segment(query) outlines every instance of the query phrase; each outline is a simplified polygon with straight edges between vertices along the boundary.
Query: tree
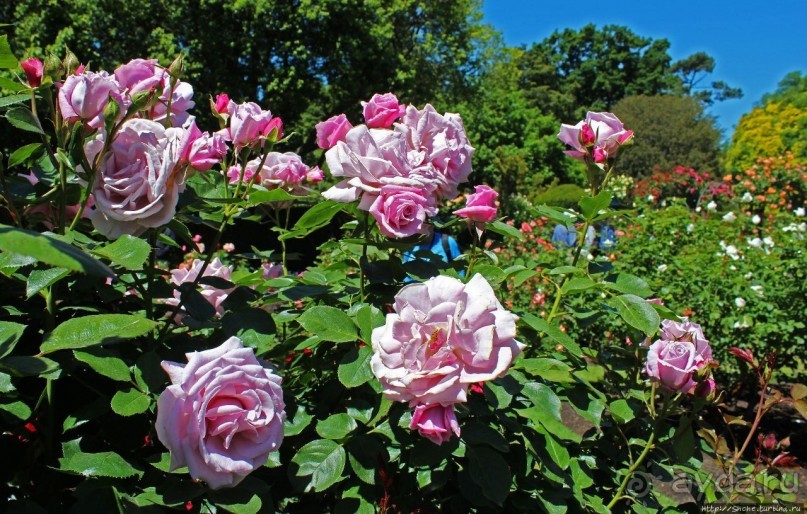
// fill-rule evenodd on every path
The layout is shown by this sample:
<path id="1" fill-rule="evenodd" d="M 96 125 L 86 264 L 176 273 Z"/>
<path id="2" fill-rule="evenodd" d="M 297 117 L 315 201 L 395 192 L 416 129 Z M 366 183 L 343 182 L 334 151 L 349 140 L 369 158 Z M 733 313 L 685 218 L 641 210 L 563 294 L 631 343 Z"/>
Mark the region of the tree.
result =
<path id="1" fill-rule="evenodd" d="M 788 152 L 793 153 L 796 163 L 803 165 L 807 164 L 807 77 L 798 72 L 789 73 L 782 81 L 774 93 L 763 96 L 761 103 L 741 118 L 732 137 L 731 144 L 726 153 L 726 167 L 733 171 L 742 171 L 751 167 L 759 158 L 784 156 Z"/>
<path id="2" fill-rule="evenodd" d="M 718 167 L 720 132 L 716 127 L 714 118 L 705 114 L 703 105 L 694 98 L 668 95 L 652 96 L 639 95 L 626 97 L 613 106 L 613 112 L 624 122 L 626 127 L 632 130 L 637 134 L 634 146 L 621 154 L 619 167 L 625 174 L 636 177 L 648 174 L 656 167 L 667 169 L 680 165 L 691 167 L 700 172 L 716 173 Z"/>
<path id="3" fill-rule="evenodd" d="M 546 112 L 552 113 L 562 121 L 569 122 L 582 118 L 587 110 L 606 111 L 626 96 L 641 95 L 676 94 L 692 95 L 706 103 L 736 96 L 740 91 L 716 81 L 709 90 L 696 87 L 714 67 L 714 59 L 701 52 L 674 63 L 668 52 L 670 45 L 666 39 L 655 39 L 640 36 L 623 26 L 610 25 L 599 29 L 591 23 L 579 30 L 567 29 L 553 34 L 527 50 L 522 64 L 523 74 L 522 86 L 533 104 Z"/>

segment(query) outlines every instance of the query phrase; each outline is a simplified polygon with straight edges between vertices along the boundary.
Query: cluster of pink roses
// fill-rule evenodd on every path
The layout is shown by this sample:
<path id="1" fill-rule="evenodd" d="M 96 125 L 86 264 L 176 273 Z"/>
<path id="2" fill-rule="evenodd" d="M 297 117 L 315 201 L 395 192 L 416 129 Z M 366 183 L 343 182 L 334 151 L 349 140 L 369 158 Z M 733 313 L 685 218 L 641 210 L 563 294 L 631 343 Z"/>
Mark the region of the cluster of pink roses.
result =
<path id="1" fill-rule="evenodd" d="M 411 105 L 401 105 L 392 93 L 374 95 L 368 102 L 363 102 L 365 124 L 353 127 L 343 113 L 316 125 L 318 146 L 326 150 L 325 156 L 330 172 L 342 180 L 322 194 L 327 198 L 339 202 L 352 202 L 358 200 L 360 209 L 370 212 L 378 222 L 382 232 L 389 237 L 405 237 L 423 232 L 425 219 L 437 213 L 436 203 L 439 198 L 453 198 L 457 196 L 459 184 L 466 182 L 471 170 L 471 157 L 474 151 L 467 138 L 461 117 L 454 113 L 440 114 L 429 104 L 422 111 Z"/>
<path id="2" fill-rule="evenodd" d="M 179 268 L 171 270 L 171 283 L 175 286 L 172 298 L 165 299 L 165 305 L 176 306 L 181 303 L 181 294 L 179 287 L 183 284 L 191 284 L 196 281 L 204 263 L 199 259 L 194 259 L 191 265 L 181 264 Z M 222 289 L 203 283 L 200 287 L 202 296 L 215 308 L 217 318 L 225 312 L 222 304 L 232 289 Z M 230 281 L 232 271 L 230 267 L 223 264 L 218 258 L 214 258 L 203 271 L 202 277 L 215 277 Z M 180 312 L 174 318 L 177 324 L 181 324 L 185 314 Z"/>
<path id="3" fill-rule="evenodd" d="M 585 119 L 574 125 L 562 124 L 557 138 L 573 149 L 565 151 L 566 154 L 576 159 L 603 167 L 607 161 L 615 159 L 621 147 L 632 143 L 634 135 L 632 131 L 625 129 L 623 124 L 614 114 L 605 112 L 588 112 Z"/>
<path id="4" fill-rule="evenodd" d="M 226 173 L 230 184 L 237 184 L 241 179 L 245 183 L 257 183 L 268 189 L 283 188 L 295 193 L 302 194 L 306 192 L 302 184 L 315 184 L 323 180 L 324 175 L 319 167 L 311 168 L 304 163 L 299 155 L 292 152 L 281 153 L 277 152 L 270 152 L 263 158 L 257 158 L 249 161 L 244 168 L 238 164 L 231 166 Z"/>
<path id="5" fill-rule="evenodd" d="M 715 390 L 715 381 L 711 378 L 698 377 L 699 373 L 712 362 L 712 351 L 708 341 L 704 336 L 701 326 L 684 318 L 681 322 L 662 320 L 661 338 L 649 346 L 645 371 L 652 379 L 669 391 L 687 393 L 706 398 Z"/>
<path id="6" fill-rule="evenodd" d="M 477 274 L 466 284 L 454 278 L 439 275 L 423 283 L 407 285 L 394 298 L 394 312 L 387 315 L 385 324 L 372 332 L 373 355 L 371 359 L 371 370 L 380 381 L 387 398 L 408 403 L 414 410 L 410 427 L 437 444 L 450 440 L 452 432 L 458 436 L 460 432 L 453 405 L 467 401 L 467 389 L 473 384 L 494 379 L 504 374 L 525 345 L 515 340 L 517 317 L 503 307 L 482 275 Z"/>

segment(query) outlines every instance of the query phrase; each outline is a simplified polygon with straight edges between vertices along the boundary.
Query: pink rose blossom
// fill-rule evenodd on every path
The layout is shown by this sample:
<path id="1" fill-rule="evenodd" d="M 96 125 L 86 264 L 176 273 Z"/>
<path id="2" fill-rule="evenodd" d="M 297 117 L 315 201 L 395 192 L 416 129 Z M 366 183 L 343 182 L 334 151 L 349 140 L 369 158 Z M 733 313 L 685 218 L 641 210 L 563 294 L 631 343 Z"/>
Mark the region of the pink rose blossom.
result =
<path id="1" fill-rule="evenodd" d="M 455 413 L 453 405 L 443 406 L 439 404 L 434 404 L 428 405 L 420 404 L 415 407 L 409 428 L 413 430 L 417 429 L 421 436 L 427 438 L 437 445 L 439 445 L 450 440 L 452 433 L 459 437 L 460 435 L 460 428 Z"/>
<path id="2" fill-rule="evenodd" d="M 123 234 L 139 235 L 147 229 L 162 226 L 173 219 L 179 193 L 185 188 L 183 167 L 179 166 L 181 150 L 181 142 L 185 137 L 185 130 L 178 128 L 165 128 L 162 124 L 145 119 L 133 118 L 124 123 L 102 158 L 92 189 L 95 200 L 95 207 L 89 215 L 95 228 L 106 237 L 114 239 Z M 101 136 L 85 145 L 88 158 L 91 163 L 104 145 Z"/>
<path id="3" fill-rule="evenodd" d="M 186 130 L 185 137 L 181 146 L 181 163 L 188 163 L 195 169 L 199 171 L 207 171 L 217 164 L 221 162 L 227 153 L 227 146 L 222 136 L 218 133 L 211 135 L 207 132 L 202 133 L 198 128 L 194 120 L 192 120 Z"/>
<path id="4" fill-rule="evenodd" d="M 445 276 L 434 277 L 423 283 L 411 284 L 402 288 L 394 298 L 394 312 L 386 315 L 386 324 L 373 330 L 371 369 L 380 382 L 387 397 L 396 401 L 409 402 L 413 405 L 438 403 L 445 405 L 467 401 L 467 387 L 474 383 L 491 380 L 505 374 L 514 359 L 526 346 L 515 340 L 517 317 L 504 309 L 483 275 L 476 274 L 466 285 L 458 279 Z"/>
<path id="5" fill-rule="evenodd" d="M 156 430 L 159 440 L 170 450 L 171 470 L 186 466 L 194 479 L 205 481 L 211 489 L 234 487 L 253 471 L 266 464 L 270 452 L 278 450 L 283 439 L 286 415 L 280 377 L 259 361 L 251 348 L 245 348 L 239 338 L 231 337 L 218 347 L 208 350 L 186 354 L 187 364 L 163 361 L 162 366 L 172 382 L 160 395 L 157 406 Z"/>
<path id="6" fill-rule="evenodd" d="M 263 166 L 260 170 L 256 169 L 261 163 L 261 159 L 257 158 L 247 163 L 246 172 L 251 178 L 255 172 L 259 173 L 258 183 L 269 189 L 285 188 L 295 192 L 305 192 L 301 185 L 308 180 L 308 174 L 312 171 L 302 160 L 299 155 L 292 152 L 281 153 L 277 152 L 269 152 L 263 162 Z"/>
<path id="7" fill-rule="evenodd" d="M 496 218 L 497 208 L 495 203 L 498 193 L 487 185 L 479 185 L 475 187 L 475 193 L 469 194 L 466 198 L 466 207 L 458 210 L 454 211 L 455 215 L 465 218 L 475 222 L 489 222 Z"/>
<path id="8" fill-rule="evenodd" d="M 345 136 L 353 127 L 347 119 L 344 113 L 340 115 L 332 117 L 325 121 L 318 123 L 315 127 L 317 139 L 317 145 L 321 148 L 326 150 L 335 146 L 337 142 L 345 140 Z"/>
<path id="9" fill-rule="evenodd" d="M 226 175 L 228 178 L 228 184 L 237 184 L 241 176 L 242 166 L 236 164 L 227 169 Z M 244 172 L 243 183 L 247 183 L 251 182 L 255 174 L 257 164 L 251 168 L 248 166 Z"/>
<path id="10" fill-rule="evenodd" d="M 263 132 L 265 136 L 269 137 L 272 133 L 272 131 L 276 131 L 274 138 L 272 138 L 273 141 L 277 141 L 283 139 L 283 124 L 282 119 L 278 117 L 273 117 L 270 121 L 265 128 Z"/>
<path id="11" fill-rule="evenodd" d="M 606 112 L 588 112 L 585 119 L 574 125 L 563 124 L 557 137 L 564 143 L 573 149 L 565 151 L 566 154 L 576 159 L 583 161 L 590 155 L 596 163 L 600 164 L 615 156 L 620 146 L 629 143 L 632 138 L 633 133 L 624 129 L 624 125 L 614 114 Z M 596 136 L 596 140 L 592 140 L 592 134 Z M 594 148 L 589 150 L 590 145 Z"/>
<path id="12" fill-rule="evenodd" d="M 272 118 L 271 112 L 262 110 L 258 104 L 252 102 L 248 102 L 241 104 L 236 104 L 232 102 L 229 105 L 228 110 L 230 117 L 230 124 L 228 132 L 229 139 L 236 148 L 239 149 L 257 144 L 265 134 L 266 127 L 268 126 Z"/>
<path id="13" fill-rule="evenodd" d="M 284 274 L 282 265 L 274 263 L 267 262 L 262 265 L 262 279 L 271 279 L 280 277 Z"/>
<path id="14" fill-rule="evenodd" d="M 394 122 L 402 117 L 406 111 L 406 106 L 399 104 L 397 97 L 391 93 L 384 94 L 374 94 L 371 98 L 369 102 L 361 102 L 366 125 L 372 128 L 388 128 L 392 126 Z"/>
<path id="15" fill-rule="evenodd" d="M 159 66 L 156 59 L 134 59 L 120 66 L 114 72 L 115 78 L 125 92 L 128 103 L 133 95 L 138 92 L 154 90 L 160 94 L 159 101 L 153 108 L 150 117 L 156 121 L 165 121 L 167 114 L 169 99 L 171 104 L 170 108 L 171 125 L 176 126 L 182 126 L 190 116 L 188 111 L 196 105 L 192 100 L 193 94 L 192 85 L 178 80 L 171 88 L 171 78 L 164 67 Z"/>
<path id="16" fill-rule="evenodd" d="M 183 284 L 194 282 L 198 276 L 203 264 L 203 260 L 195 259 L 190 267 L 182 263 L 179 268 L 171 270 L 171 283 L 177 288 Z M 232 289 L 219 289 L 210 285 L 204 284 L 198 286 L 202 295 L 214 308 L 218 318 L 225 312 L 222 304 Z M 203 273 L 203 277 L 216 277 L 230 281 L 232 271 L 230 267 L 223 265 L 218 258 L 213 258 Z M 173 297 L 166 299 L 164 303 L 168 305 L 175 306 L 180 303 L 181 292 L 174 288 Z M 174 318 L 177 324 L 182 324 L 184 307 Z"/>
<path id="17" fill-rule="evenodd" d="M 424 222 L 428 216 L 433 216 L 437 213 L 434 198 L 424 193 L 423 189 L 392 185 L 384 185 L 368 211 L 377 220 L 381 233 L 390 238 L 399 238 L 406 237 L 422 232 Z"/>
<path id="18" fill-rule="evenodd" d="M 680 323 L 669 319 L 662 320 L 661 327 L 661 338 L 665 340 L 674 341 L 687 341 L 693 343 L 696 347 L 696 364 L 699 369 L 712 360 L 712 353 L 709 341 L 705 338 L 701 325 L 689 321 L 685 316 Z"/>
<path id="19" fill-rule="evenodd" d="M 709 378 L 704 381 L 699 383 L 698 383 L 693 392 L 694 395 L 700 398 L 707 398 L 716 391 L 716 384 L 713 378 Z"/>
<path id="20" fill-rule="evenodd" d="M 649 347 L 645 372 L 652 378 L 668 390 L 676 392 L 693 393 L 696 386 L 692 376 L 711 361 L 711 349 L 704 338 L 699 344 L 688 340 L 662 340 L 656 341 Z"/>
<path id="21" fill-rule="evenodd" d="M 96 129 L 104 126 L 103 111 L 110 97 L 120 102 L 120 88 L 114 78 L 105 72 L 96 73 L 92 72 L 86 72 L 79 75 L 72 75 L 68 77 L 59 89 L 58 98 L 59 109 L 64 120 L 70 122 L 81 120 L 85 120 L 89 126 Z"/>
<path id="22" fill-rule="evenodd" d="M 317 166 L 313 167 L 306 175 L 306 180 L 313 184 L 320 182 L 324 179 L 324 174 L 322 170 Z"/>
<path id="23" fill-rule="evenodd" d="M 36 88 L 40 86 L 43 77 L 44 65 L 40 59 L 32 57 L 20 62 L 21 67 L 23 68 L 28 83 L 32 88 Z"/>
<path id="24" fill-rule="evenodd" d="M 221 94 L 217 94 L 214 105 L 215 111 L 219 114 L 228 114 L 228 109 L 230 101 L 229 96 L 225 93 Z"/>

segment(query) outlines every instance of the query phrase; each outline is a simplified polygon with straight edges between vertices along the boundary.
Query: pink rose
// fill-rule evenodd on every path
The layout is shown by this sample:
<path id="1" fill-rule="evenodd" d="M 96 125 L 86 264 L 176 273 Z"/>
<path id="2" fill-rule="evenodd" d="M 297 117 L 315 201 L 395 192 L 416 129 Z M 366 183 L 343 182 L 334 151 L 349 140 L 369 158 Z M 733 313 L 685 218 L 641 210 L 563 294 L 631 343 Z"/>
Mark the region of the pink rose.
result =
<path id="1" fill-rule="evenodd" d="M 184 163 L 188 163 L 195 169 L 199 171 L 207 171 L 217 164 L 221 162 L 227 153 L 227 146 L 221 134 L 216 133 L 211 136 L 208 132 L 202 133 L 198 128 L 194 120 L 192 120 L 186 131 L 186 136 L 182 143 L 181 160 Z"/>
<path id="2" fill-rule="evenodd" d="M 705 337 L 701 325 L 689 321 L 685 316 L 680 323 L 669 319 L 662 320 L 661 327 L 661 337 L 663 340 L 676 341 L 687 341 L 693 343 L 696 348 L 696 364 L 699 369 L 712 360 L 712 351 L 708 341 Z"/>
<path id="3" fill-rule="evenodd" d="M 103 111 L 111 95 L 120 104 L 120 88 L 116 81 L 105 72 L 96 73 L 92 72 L 86 72 L 79 75 L 69 75 L 59 90 L 58 97 L 59 109 L 64 120 L 70 122 L 76 121 L 80 119 L 87 121 L 89 126 L 96 129 L 104 126 Z"/>
<path id="4" fill-rule="evenodd" d="M 614 114 L 606 112 L 588 112 L 585 119 L 574 125 L 563 124 L 557 137 L 564 143 L 573 149 L 564 152 L 568 155 L 583 162 L 589 156 L 596 164 L 602 164 L 609 158 L 614 158 L 621 145 L 627 144 L 632 140 L 633 132 L 624 129 L 624 125 Z"/>
<path id="5" fill-rule="evenodd" d="M 443 406 L 439 404 L 433 404 L 429 405 L 419 404 L 415 408 L 409 427 L 411 430 L 417 429 L 422 437 L 427 438 L 436 444 L 439 445 L 450 440 L 452 433 L 459 437 L 460 435 L 460 428 L 455 413 L 453 405 Z"/>
<path id="6" fill-rule="evenodd" d="M 700 398 L 707 398 L 715 392 L 716 388 L 716 384 L 713 378 L 709 378 L 704 381 L 698 383 L 693 392 L 694 395 Z"/>
<path id="7" fill-rule="evenodd" d="M 246 102 L 242 104 L 237 104 L 230 102 L 228 110 L 230 116 L 229 137 L 236 149 L 252 146 L 259 142 L 265 134 L 265 130 L 272 118 L 271 112 L 262 110 L 258 104 L 251 102 Z"/>
<path id="8" fill-rule="evenodd" d="M 407 142 L 407 159 L 413 175 L 419 175 L 430 181 L 435 181 L 439 194 L 447 199 L 457 197 L 459 184 L 466 182 L 472 169 L 471 158 L 475 150 L 469 143 L 461 117 L 452 113 L 440 114 L 428 103 L 422 111 L 412 106 L 408 107 L 401 123 L 395 129 L 403 134 Z"/>
<path id="9" fill-rule="evenodd" d="M 467 401 L 467 388 L 474 383 L 491 380 L 504 374 L 525 345 L 515 340 L 517 317 L 502 307 L 491 287 L 482 275 L 476 273 L 466 285 L 458 279 L 445 276 L 434 277 L 423 283 L 411 284 L 403 287 L 395 297 L 394 312 L 386 315 L 386 324 L 372 331 L 373 355 L 371 359 L 371 369 L 379 380 L 387 397 L 397 401 L 409 402 L 413 405 L 438 403 L 445 405 Z"/>
<path id="10" fill-rule="evenodd" d="M 422 189 L 403 186 L 387 185 L 381 187 L 380 193 L 370 207 L 369 212 L 377 221 L 382 234 L 391 238 L 399 238 L 406 237 L 422 232 L 423 224 L 428 216 L 433 216 L 437 213 L 434 198 L 424 193 Z"/>
<path id="11" fill-rule="evenodd" d="M 306 175 L 306 180 L 313 184 L 320 182 L 324 179 L 324 174 L 322 170 L 317 166 L 313 167 Z"/>
<path id="12" fill-rule="evenodd" d="M 225 93 L 217 95 L 215 100 L 214 107 L 215 111 L 219 114 L 228 114 L 228 108 L 230 101 L 229 96 Z"/>
<path id="13" fill-rule="evenodd" d="M 161 124 L 150 120 L 135 118 L 124 123 L 102 158 L 93 186 L 95 205 L 89 216 L 96 230 L 109 238 L 116 238 L 123 234 L 139 235 L 147 229 L 162 226 L 173 218 L 179 194 L 185 188 L 183 168 L 179 165 L 182 141 L 186 130 L 178 128 L 166 128 Z M 103 145 L 103 140 L 100 136 L 86 145 L 87 155 L 91 163 Z"/>
<path id="14" fill-rule="evenodd" d="M 371 97 L 370 102 L 362 102 L 364 118 L 367 126 L 373 128 L 388 128 L 392 126 L 394 122 L 402 117 L 406 111 L 406 106 L 399 104 L 397 97 L 391 93 L 375 94 Z"/>
<path id="15" fill-rule="evenodd" d="M 347 119 L 344 113 L 339 115 L 332 117 L 325 121 L 318 123 L 315 127 L 317 139 L 317 145 L 321 148 L 326 150 L 335 146 L 337 142 L 344 141 L 346 135 L 353 127 Z"/>
<path id="16" fill-rule="evenodd" d="M 162 92 L 164 70 L 158 67 L 156 58 L 147 60 L 138 58 L 132 60 L 125 64 L 119 66 L 114 72 L 115 78 L 122 88 L 126 90 L 127 94 L 131 96 L 135 93 L 142 91 L 148 91 L 159 88 Z"/>
<path id="17" fill-rule="evenodd" d="M 203 264 L 203 260 L 195 259 L 190 267 L 182 263 L 179 268 L 171 270 L 171 282 L 175 287 L 172 298 L 165 299 L 164 304 L 175 306 L 179 304 L 181 295 L 178 287 L 184 284 L 191 284 L 196 280 Z M 224 313 L 223 303 L 232 289 L 220 289 L 203 283 L 199 287 L 202 295 L 214 308 L 218 318 Z M 230 267 L 223 265 L 218 258 L 213 258 L 203 273 L 202 277 L 216 277 L 230 281 L 232 271 Z M 173 318 L 177 324 L 181 324 L 184 309 Z"/>
<path id="18" fill-rule="evenodd" d="M 39 59 L 32 57 L 24 61 L 21 61 L 20 64 L 26 76 L 27 82 L 32 88 L 36 88 L 40 86 L 42 81 L 44 66 L 43 62 Z"/>
<path id="19" fill-rule="evenodd" d="M 232 336 L 217 348 L 186 354 L 188 364 L 163 361 L 162 366 L 172 382 L 159 397 L 155 428 L 159 439 L 171 453 L 171 470 L 187 466 L 193 479 L 204 480 L 211 489 L 234 487 L 250 473 L 265 464 L 271 451 L 277 451 L 282 442 L 284 433 L 283 427 L 286 416 L 280 377 L 257 360 L 252 348 L 244 348 L 241 339 Z"/>
<path id="20" fill-rule="evenodd" d="M 479 185 L 475 187 L 475 193 L 469 194 L 466 198 L 466 207 L 458 210 L 454 211 L 455 215 L 465 218 L 475 222 L 489 222 L 496 218 L 497 208 L 495 203 L 498 193 L 487 185 Z"/>
<path id="21" fill-rule="evenodd" d="M 271 136 L 273 131 L 275 131 L 275 136 L 270 140 L 277 141 L 283 139 L 283 124 L 282 119 L 278 117 L 272 118 L 263 131 L 264 135 L 268 137 Z"/>
<path id="22" fill-rule="evenodd" d="M 169 99 L 171 104 L 171 125 L 176 126 L 182 126 L 190 116 L 188 112 L 196 103 L 192 101 L 193 93 L 192 85 L 178 80 L 171 89 L 171 79 L 166 69 L 159 66 L 156 59 L 134 59 L 120 66 L 114 72 L 115 78 L 125 92 L 129 103 L 132 96 L 137 92 L 154 90 L 160 94 L 159 101 L 153 108 L 150 117 L 156 121 L 165 121 L 167 114 Z"/>
<path id="23" fill-rule="evenodd" d="M 657 340 L 649 347 L 645 372 L 652 378 L 668 390 L 676 392 L 692 393 L 696 385 L 693 379 L 693 374 L 708 363 L 705 355 L 711 356 L 711 350 L 706 342 L 699 350 L 693 342 L 683 341 Z"/>
<path id="24" fill-rule="evenodd" d="M 292 152 L 281 153 L 277 152 L 271 152 L 267 154 L 262 167 L 258 172 L 257 167 L 260 165 L 261 159 L 255 159 L 247 163 L 247 173 L 256 172 L 260 174 L 259 183 L 268 189 L 286 188 L 293 191 L 304 192 L 301 186 L 303 182 L 307 181 L 308 174 L 311 170 L 302 160 L 299 155 Z"/>
<path id="25" fill-rule="evenodd" d="M 267 262 L 262 265 L 262 279 L 271 279 L 281 277 L 284 273 L 283 268 L 281 264 Z"/>
<path id="26" fill-rule="evenodd" d="M 242 166 L 236 164 L 227 169 L 226 175 L 228 178 L 228 184 L 237 184 L 241 177 Z M 247 183 L 251 182 L 255 174 L 257 164 L 251 168 L 248 166 L 244 172 L 243 183 Z"/>

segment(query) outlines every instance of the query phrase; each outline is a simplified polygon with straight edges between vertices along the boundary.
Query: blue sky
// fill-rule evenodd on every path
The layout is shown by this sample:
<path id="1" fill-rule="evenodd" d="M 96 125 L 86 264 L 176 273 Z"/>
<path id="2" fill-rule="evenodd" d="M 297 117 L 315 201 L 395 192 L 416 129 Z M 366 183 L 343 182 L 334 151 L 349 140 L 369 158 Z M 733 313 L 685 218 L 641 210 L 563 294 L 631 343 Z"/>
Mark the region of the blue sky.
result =
<path id="1" fill-rule="evenodd" d="M 586 0 L 557 1 L 535 0 L 484 0 L 483 10 L 486 21 L 501 31 L 508 45 L 530 44 L 542 40 L 556 29 L 579 28 L 589 23 L 626 25 L 637 34 L 654 38 L 666 38 L 671 44 L 670 53 L 674 60 L 703 50 L 715 58 L 716 68 L 709 80 L 722 80 L 743 90 L 744 98 L 717 103 L 711 110 L 728 137 L 742 114 L 750 111 L 763 94 L 774 90 L 781 79 L 789 72 L 799 70 L 807 74 L 807 0 L 771 0 L 767 2 L 743 0 L 713 0 L 666 2 L 625 0 L 609 2 L 594 2 Z"/>

